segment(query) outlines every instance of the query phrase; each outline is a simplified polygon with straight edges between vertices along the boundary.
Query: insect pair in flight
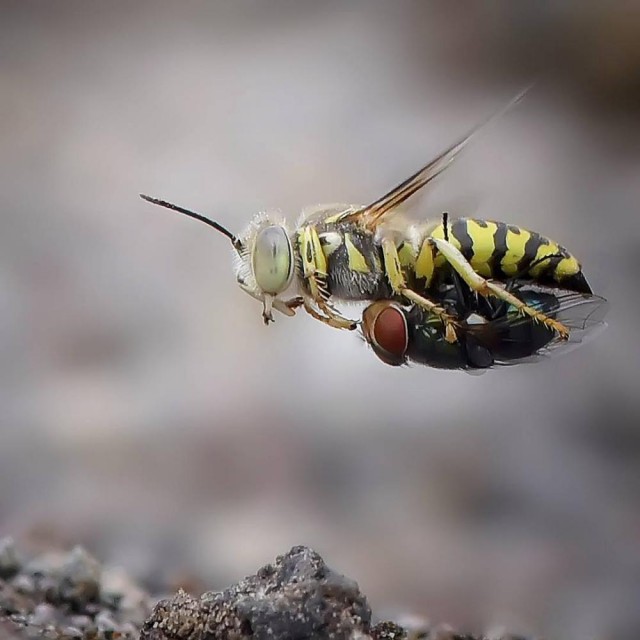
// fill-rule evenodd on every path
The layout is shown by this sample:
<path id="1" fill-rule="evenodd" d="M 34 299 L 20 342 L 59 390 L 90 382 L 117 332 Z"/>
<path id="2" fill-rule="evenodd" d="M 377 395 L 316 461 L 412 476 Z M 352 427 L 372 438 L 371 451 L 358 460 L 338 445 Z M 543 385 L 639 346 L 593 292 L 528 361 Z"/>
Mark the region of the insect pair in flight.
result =
<path id="1" fill-rule="evenodd" d="M 405 218 L 401 211 L 404 202 L 440 175 L 488 122 L 466 135 L 382 197 L 367 206 L 344 204 L 320 205 L 305 209 L 294 229 L 281 216 L 259 212 L 238 237 L 217 222 L 182 207 L 143 194 L 143 199 L 202 221 L 226 236 L 234 246 L 236 281 L 244 291 L 262 303 L 264 322 L 273 321 L 273 310 L 292 317 L 300 307 L 316 319 L 334 328 L 359 331 L 378 357 L 387 364 L 399 365 L 411 362 L 447 369 L 482 369 L 527 361 L 551 350 L 562 351 L 602 326 L 607 301 L 593 294 L 577 259 L 558 243 L 535 232 L 502 222 L 462 218 L 449 221 L 447 214 L 435 222 L 417 222 Z M 347 318 L 334 305 L 340 301 L 369 303 L 359 320 Z M 521 98 L 521 94 L 488 120 L 498 117 Z"/>

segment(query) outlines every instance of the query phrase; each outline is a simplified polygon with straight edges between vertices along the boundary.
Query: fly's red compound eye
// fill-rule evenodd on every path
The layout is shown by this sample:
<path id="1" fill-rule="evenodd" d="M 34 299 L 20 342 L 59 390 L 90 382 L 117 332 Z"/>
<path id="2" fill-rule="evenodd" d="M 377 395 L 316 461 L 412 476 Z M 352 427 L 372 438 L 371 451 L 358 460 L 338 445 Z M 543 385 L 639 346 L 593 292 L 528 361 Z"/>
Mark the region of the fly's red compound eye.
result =
<path id="1" fill-rule="evenodd" d="M 392 366 L 399 366 L 406 362 L 405 356 L 408 346 L 408 329 L 405 315 L 401 307 L 389 301 L 378 301 L 368 306 L 363 313 L 363 332 L 365 338 L 379 358 L 384 362 Z"/>

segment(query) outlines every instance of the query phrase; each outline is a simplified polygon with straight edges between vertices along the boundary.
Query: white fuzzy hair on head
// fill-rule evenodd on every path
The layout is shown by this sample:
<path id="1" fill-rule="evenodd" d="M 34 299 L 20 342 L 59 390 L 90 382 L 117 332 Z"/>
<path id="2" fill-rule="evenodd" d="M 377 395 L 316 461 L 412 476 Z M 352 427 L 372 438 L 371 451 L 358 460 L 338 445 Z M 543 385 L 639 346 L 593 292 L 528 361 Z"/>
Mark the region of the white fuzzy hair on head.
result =
<path id="1" fill-rule="evenodd" d="M 254 291 L 258 296 L 262 297 L 262 293 L 256 281 L 252 266 L 252 257 L 255 244 L 258 233 L 263 229 L 270 226 L 281 226 L 285 231 L 291 242 L 292 240 L 290 231 L 284 216 L 280 210 L 269 210 L 257 213 L 248 225 L 238 237 L 242 244 L 242 249 L 238 252 L 234 252 L 234 270 L 237 280 L 243 282 L 246 287 Z"/>

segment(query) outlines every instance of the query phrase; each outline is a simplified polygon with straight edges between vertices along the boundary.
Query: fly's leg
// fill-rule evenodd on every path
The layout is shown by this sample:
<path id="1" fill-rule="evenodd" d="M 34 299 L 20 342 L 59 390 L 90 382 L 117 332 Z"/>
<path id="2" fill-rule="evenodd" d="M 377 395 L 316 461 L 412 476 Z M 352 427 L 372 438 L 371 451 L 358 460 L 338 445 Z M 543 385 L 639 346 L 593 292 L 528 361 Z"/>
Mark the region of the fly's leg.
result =
<path id="1" fill-rule="evenodd" d="M 303 276 L 309 291 L 309 300 L 305 295 L 304 306 L 305 310 L 314 318 L 336 328 L 352 330 L 357 329 L 357 323 L 340 315 L 331 305 L 328 301 L 330 295 L 326 287 L 327 267 L 327 261 L 321 245 L 317 230 L 311 224 L 302 228 L 298 234 Z M 322 313 L 317 312 L 311 303 L 315 304 Z"/>
<path id="2" fill-rule="evenodd" d="M 445 337 L 448 342 L 455 343 L 457 339 L 454 319 L 441 307 L 407 287 L 405 279 L 401 269 L 395 241 L 390 237 L 383 237 L 381 241 L 385 270 L 393 291 L 422 308 L 435 315 L 442 321 L 445 328 Z"/>
<path id="3" fill-rule="evenodd" d="M 430 240 L 447 261 L 470 287 L 484 297 L 492 296 L 512 305 L 522 313 L 531 317 L 536 321 L 541 323 L 555 331 L 561 339 L 566 340 L 569 336 L 569 329 L 559 321 L 555 320 L 527 305 L 503 287 L 487 280 L 478 274 L 458 249 L 445 240 L 431 237 Z"/>

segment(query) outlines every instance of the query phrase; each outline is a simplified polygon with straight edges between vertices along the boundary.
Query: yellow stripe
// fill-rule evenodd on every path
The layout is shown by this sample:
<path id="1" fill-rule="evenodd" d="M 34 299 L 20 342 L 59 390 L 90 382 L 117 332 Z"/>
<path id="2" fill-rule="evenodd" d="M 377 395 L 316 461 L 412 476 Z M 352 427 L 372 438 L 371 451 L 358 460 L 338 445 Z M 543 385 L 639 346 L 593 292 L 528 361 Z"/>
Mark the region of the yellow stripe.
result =
<path id="1" fill-rule="evenodd" d="M 554 278 L 558 280 L 575 275 L 580 272 L 581 268 L 579 263 L 575 257 L 569 256 L 559 261 L 554 271 Z"/>
<path id="2" fill-rule="evenodd" d="M 427 283 L 429 283 L 433 275 L 435 269 L 434 256 L 435 250 L 428 237 L 422 244 L 417 258 L 415 262 L 415 273 L 416 277 L 426 279 Z"/>
<path id="3" fill-rule="evenodd" d="M 322 248 L 319 236 L 316 229 L 313 227 L 308 227 L 313 249 L 314 256 L 315 272 L 323 275 L 327 275 L 327 260 Z"/>
<path id="4" fill-rule="evenodd" d="M 434 228 L 430 234 L 431 237 L 444 240 L 445 238 L 444 228 L 443 224 L 439 224 Z M 431 259 L 435 269 L 441 269 L 446 263 L 446 259 L 441 254 L 437 254 L 435 260 Z M 461 245 L 457 238 L 453 237 L 452 234 L 449 234 L 449 241 L 456 249 L 461 250 Z M 421 250 L 424 249 L 424 244 Z M 419 255 L 418 260 L 421 259 Z"/>
<path id="5" fill-rule="evenodd" d="M 429 235 L 436 238 L 445 240 L 444 227 L 442 224 L 438 224 L 432 231 Z M 461 249 L 460 241 L 449 233 L 449 240 L 450 244 L 454 245 L 458 250 L 462 250 Z"/>
<path id="6" fill-rule="evenodd" d="M 313 274 L 313 249 L 308 232 L 308 227 L 304 227 L 298 231 L 298 239 L 300 250 L 300 256 L 302 261 L 303 271 L 303 276 L 306 278 Z"/>
<path id="7" fill-rule="evenodd" d="M 524 229 L 520 229 L 520 233 L 516 233 L 508 228 L 505 241 L 507 247 L 507 251 L 500 264 L 502 271 L 508 276 L 515 276 L 518 272 L 518 264 L 524 255 L 525 251 L 525 247 L 531 236 L 530 232 Z"/>
<path id="8" fill-rule="evenodd" d="M 349 233 L 344 234 L 345 245 L 347 252 L 349 270 L 365 273 L 369 273 L 370 270 L 363 255 L 354 244 Z"/>
<path id="9" fill-rule="evenodd" d="M 472 255 L 469 262 L 477 273 L 486 277 L 492 277 L 492 272 L 491 267 L 489 262 L 495 251 L 495 245 L 493 237 L 497 229 L 497 225 L 493 222 L 486 222 L 487 227 L 483 227 L 474 220 L 466 220 L 466 230 L 472 240 Z"/>
<path id="10" fill-rule="evenodd" d="M 316 278 L 317 275 L 326 275 L 327 262 L 321 246 L 317 231 L 312 226 L 305 226 L 299 231 L 298 236 L 303 269 L 303 276 L 308 284 L 311 295 L 314 299 L 318 299 L 321 295 Z"/>
<path id="11" fill-rule="evenodd" d="M 416 255 L 412 245 L 408 242 L 404 242 L 401 248 L 398 252 L 398 256 L 400 261 L 401 266 L 406 269 L 413 268 L 416 261 Z"/>
<path id="12" fill-rule="evenodd" d="M 549 244 L 541 245 L 538 249 L 535 257 L 532 262 L 536 262 L 546 256 L 553 255 L 557 255 L 560 251 L 559 247 L 555 242 L 549 241 Z M 549 261 L 543 261 L 529 270 L 529 275 L 534 278 L 538 277 L 543 272 L 549 269 Z"/>
<path id="13" fill-rule="evenodd" d="M 381 243 L 385 268 L 385 272 L 394 292 L 397 292 L 404 287 L 405 283 L 403 275 L 398 258 L 397 250 L 394 241 L 390 238 L 384 238 L 383 236 Z"/>

